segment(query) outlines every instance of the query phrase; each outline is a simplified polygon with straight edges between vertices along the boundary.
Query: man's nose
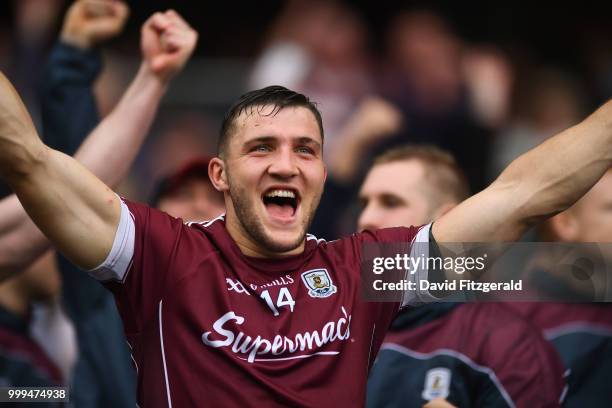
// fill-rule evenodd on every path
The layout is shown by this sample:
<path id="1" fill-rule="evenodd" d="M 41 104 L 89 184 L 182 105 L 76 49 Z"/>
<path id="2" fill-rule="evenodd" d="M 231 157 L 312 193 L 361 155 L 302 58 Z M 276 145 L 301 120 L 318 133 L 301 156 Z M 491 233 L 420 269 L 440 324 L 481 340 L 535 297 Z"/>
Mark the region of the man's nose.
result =
<path id="1" fill-rule="evenodd" d="M 358 222 L 358 227 L 359 231 L 368 230 L 372 230 L 380 228 L 376 209 L 374 205 L 368 204 L 362 211 L 359 217 Z"/>
<path id="2" fill-rule="evenodd" d="M 287 149 L 282 149 L 273 157 L 273 161 L 268 169 L 269 174 L 279 177 L 286 178 L 290 178 L 295 176 L 299 174 L 299 168 L 298 168 L 295 156 L 292 151 L 290 151 Z"/>

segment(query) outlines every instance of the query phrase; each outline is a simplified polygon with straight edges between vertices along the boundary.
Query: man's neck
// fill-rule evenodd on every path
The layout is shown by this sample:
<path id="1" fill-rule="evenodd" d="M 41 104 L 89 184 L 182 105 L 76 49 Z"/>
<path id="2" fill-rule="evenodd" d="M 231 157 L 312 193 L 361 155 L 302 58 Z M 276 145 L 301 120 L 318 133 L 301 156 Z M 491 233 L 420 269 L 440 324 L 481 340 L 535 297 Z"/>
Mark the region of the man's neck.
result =
<path id="1" fill-rule="evenodd" d="M 225 226 L 230 236 L 238 246 L 243 255 L 256 258 L 281 258 L 301 254 L 305 248 L 305 238 L 300 245 L 292 250 L 285 252 L 277 252 L 271 251 L 261 246 L 256 240 L 252 239 L 248 233 L 244 230 L 238 220 L 233 217 L 227 212 Z"/>

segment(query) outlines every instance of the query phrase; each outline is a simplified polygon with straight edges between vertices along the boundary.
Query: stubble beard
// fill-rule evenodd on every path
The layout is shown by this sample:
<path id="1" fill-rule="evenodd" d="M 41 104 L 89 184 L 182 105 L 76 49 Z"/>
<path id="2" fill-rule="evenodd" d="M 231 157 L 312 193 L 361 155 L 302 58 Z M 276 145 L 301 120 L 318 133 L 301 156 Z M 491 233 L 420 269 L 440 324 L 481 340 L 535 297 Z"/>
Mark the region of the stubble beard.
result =
<path id="1" fill-rule="evenodd" d="M 257 203 L 252 203 L 249 199 L 249 195 L 245 188 L 237 186 L 230 181 L 228 176 L 229 191 L 230 197 L 238 220 L 244 232 L 256 243 L 267 251 L 275 253 L 283 253 L 291 251 L 299 247 L 305 239 L 306 232 L 312 222 L 313 216 L 319 200 L 315 200 L 308 213 L 302 225 L 302 229 L 295 241 L 288 244 L 281 243 L 274 240 L 270 235 L 266 233 L 262 220 L 257 215 L 255 211 Z"/>

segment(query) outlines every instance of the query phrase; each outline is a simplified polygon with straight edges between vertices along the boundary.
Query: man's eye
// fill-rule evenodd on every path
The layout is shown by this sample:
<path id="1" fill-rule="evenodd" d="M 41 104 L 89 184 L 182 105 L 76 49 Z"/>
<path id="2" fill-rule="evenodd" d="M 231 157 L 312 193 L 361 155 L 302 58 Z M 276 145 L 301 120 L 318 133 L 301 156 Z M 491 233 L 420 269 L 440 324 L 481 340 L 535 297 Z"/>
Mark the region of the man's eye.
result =
<path id="1" fill-rule="evenodd" d="M 271 151 L 271 147 L 269 145 L 261 144 L 263 145 L 258 145 L 254 147 L 253 147 L 251 151 L 256 152 L 267 152 Z"/>
<path id="2" fill-rule="evenodd" d="M 304 154 L 314 154 L 313 148 L 312 150 L 311 148 L 304 146 L 300 147 L 299 146 L 296 150 L 297 153 Z"/>
<path id="3" fill-rule="evenodd" d="M 382 205 L 387 208 L 394 208 L 399 206 L 403 203 L 401 201 L 397 199 L 392 197 L 387 197 L 389 198 L 384 198 L 382 201 Z"/>

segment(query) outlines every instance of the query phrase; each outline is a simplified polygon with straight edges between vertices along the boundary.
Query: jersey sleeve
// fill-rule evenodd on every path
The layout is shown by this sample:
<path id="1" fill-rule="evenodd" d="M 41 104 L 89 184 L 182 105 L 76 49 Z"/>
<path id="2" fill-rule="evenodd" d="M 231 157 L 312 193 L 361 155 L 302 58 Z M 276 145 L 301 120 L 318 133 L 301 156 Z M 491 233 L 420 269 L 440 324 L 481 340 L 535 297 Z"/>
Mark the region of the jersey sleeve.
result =
<path id="1" fill-rule="evenodd" d="M 415 282 L 415 290 L 404 290 L 400 307 L 411 306 L 439 300 L 428 291 L 420 289 L 419 281 L 428 280 L 432 271 L 427 269 L 428 262 L 424 261 L 430 256 L 436 256 L 437 250 L 437 245 L 431 233 L 431 224 L 427 224 L 419 227 L 402 227 L 388 228 L 372 231 L 367 231 L 363 233 L 362 244 L 362 252 L 367 246 L 374 245 L 378 245 L 385 256 L 394 257 L 396 254 L 401 256 L 408 252 L 410 258 L 414 259 L 421 258 L 423 261 L 415 263 L 417 265 L 414 269 L 404 271 L 404 279 L 408 282 Z"/>
<path id="2" fill-rule="evenodd" d="M 190 245 L 182 245 L 187 239 L 190 228 L 184 225 L 180 220 L 152 208 L 122 199 L 120 219 L 112 248 L 105 261 L 93 270 L 87 271 L 91 276 L 100 281 L 113 292 L 118 308 L 123 320 L 126 333 L 138 334 L 149 320 L 154 317 L 158 304 L 164 296 L 165 290 L 177 276 L 186 264 L 180 261 L 192 258 L 184 252 L 189 251 Z"/>

